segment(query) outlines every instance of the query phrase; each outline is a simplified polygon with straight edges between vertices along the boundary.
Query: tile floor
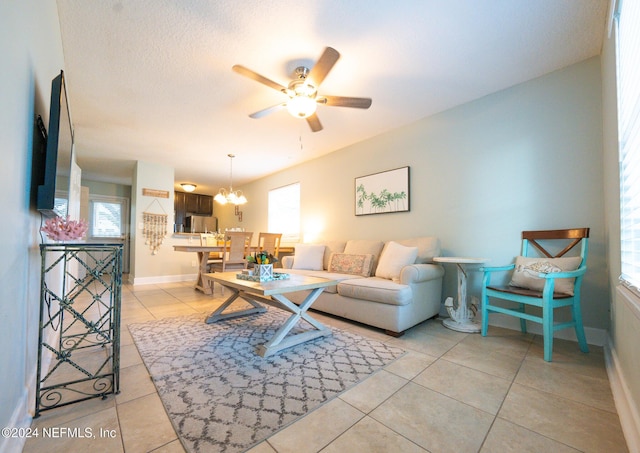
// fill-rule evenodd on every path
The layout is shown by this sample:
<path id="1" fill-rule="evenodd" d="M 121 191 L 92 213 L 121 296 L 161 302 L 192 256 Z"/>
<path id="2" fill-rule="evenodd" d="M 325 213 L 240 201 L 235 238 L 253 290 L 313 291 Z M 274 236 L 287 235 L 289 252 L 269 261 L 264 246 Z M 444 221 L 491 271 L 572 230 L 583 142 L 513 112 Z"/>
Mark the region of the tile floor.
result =
<path id="1" fill-rule="evenodd" d="M 455 332 L 444 328 L 438 320 L 429 321 L 413 328 L 400 338 L 389 337 L 376 330 L 317 313 L 315 317 L 330 325 L 375 338 L 405 348 L 407 354 L 383 370 L 251 449 L 250 453 L 350 452 L 457 452 L 627 452 L 605 369 L 602 348 L 592 347 L 590 354 L 581 354 L 575 343 L 556 341 L 552 363 L 544 363 L 541 337 L 492 327 L 489 337 Z M 97 439 L 28 439 L 23 452 L 184 452 L 126 327 L 132 323 L 199 312 L 204 314 L 211 311 L 223 301 L 218 290 L 215 297 L 202 295 L 186 283 L 122 287 L 121 393 L 103 400 L 95 399 L 44 412 L 33 422 L 33 427 L 90 428 Z"/>

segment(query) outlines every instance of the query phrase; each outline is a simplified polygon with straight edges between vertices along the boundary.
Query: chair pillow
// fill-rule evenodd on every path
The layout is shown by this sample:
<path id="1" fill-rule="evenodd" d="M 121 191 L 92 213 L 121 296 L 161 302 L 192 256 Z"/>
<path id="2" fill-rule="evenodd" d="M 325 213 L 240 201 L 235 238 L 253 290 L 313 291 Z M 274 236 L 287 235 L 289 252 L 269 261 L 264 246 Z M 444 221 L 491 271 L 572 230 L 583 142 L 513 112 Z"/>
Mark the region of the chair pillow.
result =
<path id="1" fill-rule="evenodd" d="M 369 277 L 371 274 L 373 264 L 374 256 L 373 254 L 356 254 L 332 253 L 329 261 L 328 272 L 346 274 L 359 275 L 365 277 Z"/>
<path id="2" fill-rule="evenodd" d="M 580 265 L 582 260 L 581 257 L 551 258 L 533 258 L 520 256 L 516 258 L 515 267 L 510 285 L 528 289 L 542 291 L 545 284 L 545 279 L 536 276 L 540 273 L 553 273 L 576 270 Z M 563 278 L 555 280 L 554 292 L 570 295 L 574 295 L 574 284 L 575 278 Z"/>
<path id="3" fill-rule="evenodd" d="M 379 263 L 376 269 L 375 276 L 377 277 L 395 280 L 399 279 L 400 273 L 403 267 L 407 265 L 414 264 L 417 257 L 418 251 L 418 247 L 406 247 L 390 240 L 385 246 L 380 257 Z"/>
<path id="4" fill-rule="evenodd" d="M 316 270 L 323 270 L 323 260 L 325 245 L 309 244 L 296 244 L 294 254 L 293 269 Z"/>

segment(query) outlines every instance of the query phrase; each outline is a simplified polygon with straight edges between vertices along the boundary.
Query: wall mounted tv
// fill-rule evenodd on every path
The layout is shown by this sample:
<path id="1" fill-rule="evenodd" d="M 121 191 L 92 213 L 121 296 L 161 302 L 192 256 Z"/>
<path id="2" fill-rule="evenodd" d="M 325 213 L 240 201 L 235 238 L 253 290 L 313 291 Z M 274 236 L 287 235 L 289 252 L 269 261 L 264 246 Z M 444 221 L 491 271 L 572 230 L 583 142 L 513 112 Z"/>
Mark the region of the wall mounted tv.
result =
<path id="1" fill-rule="evenodd" d="M 69 180 L 74 142 L 74 137 L 65 84 L 64 74 L 62 70 L 59 75 L 52 80 L 49 125 L 43 169 L 43 183 L 38 186 L 36 206 L 38 210 L 47 217 L 52 217 L 59 214 L 66 215 L 66 212 L 56 212 L 56 194 L 68 196 L 69 188 Z"/>

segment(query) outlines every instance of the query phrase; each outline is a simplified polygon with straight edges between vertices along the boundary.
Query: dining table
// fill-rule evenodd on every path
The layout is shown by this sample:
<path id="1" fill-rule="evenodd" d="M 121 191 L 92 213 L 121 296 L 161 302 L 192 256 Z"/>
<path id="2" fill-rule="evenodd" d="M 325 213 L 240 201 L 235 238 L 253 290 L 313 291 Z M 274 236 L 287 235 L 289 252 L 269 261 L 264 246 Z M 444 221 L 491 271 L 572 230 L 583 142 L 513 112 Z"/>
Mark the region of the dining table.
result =
<path id="1" fill-rule="evenodd" d="M 210 253 L 224 253 L 228 251 L 228 247 L 223 244 L 217 245 L 201 245 L 192 244 L 188 245 L 174 245 L 174 250 L 180 252 L 187 252 L 196 253 L 198 258 L 198 272 L 196 281 L 194 287 L 205 294 L 211 295 L 213 291 L 208 282 L 203 279 L 203 275 L 208 271 L 207 266 Z M 279 255 L 293 253 L 295 247 L 281 246 L 279 250 Z M 250 246 L 249 249 L 250 253 L 258 252 L 261 249 L 257 246 Z"/>

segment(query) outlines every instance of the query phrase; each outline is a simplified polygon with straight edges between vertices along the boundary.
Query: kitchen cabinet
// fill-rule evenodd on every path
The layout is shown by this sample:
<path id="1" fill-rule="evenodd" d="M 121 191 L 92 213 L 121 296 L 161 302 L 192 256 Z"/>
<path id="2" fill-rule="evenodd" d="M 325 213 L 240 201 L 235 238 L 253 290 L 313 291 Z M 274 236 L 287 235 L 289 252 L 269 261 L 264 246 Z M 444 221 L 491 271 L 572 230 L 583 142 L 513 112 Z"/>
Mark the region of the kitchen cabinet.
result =
<path id="1" fill-rule="evenodd" d="M 198 200 L 198 211 L 195 213 L 198 215 L 209 216 L 213 216 L 213 197 L 206 195 L 199 195 Z"/>
<path id="2" fill-rule="evenodd" d="M 188 193 L 186 194 L 185 195 L 185 208 L 186 212 L 191 213 L 197 213 L 199 209 L 199 202 L 200 194 Z"/>
<path id="3" fill-rule="evenodd" d="M 185 221 L 186 213 L 186 193 L 182 192 L 175 192 L 174 202 L 175 220 L 175 224 L 180 225 L 184 225 Z"/>
<path id="4" fill-rule="evenodd" d="M 185 216 L 190 215 L 213 216 L 213 196 L 208 195 L 180 192 L 176 191 L 174 196 L 175 223 L 185 225 Z"/>

